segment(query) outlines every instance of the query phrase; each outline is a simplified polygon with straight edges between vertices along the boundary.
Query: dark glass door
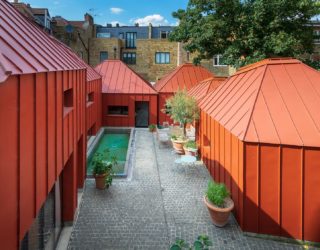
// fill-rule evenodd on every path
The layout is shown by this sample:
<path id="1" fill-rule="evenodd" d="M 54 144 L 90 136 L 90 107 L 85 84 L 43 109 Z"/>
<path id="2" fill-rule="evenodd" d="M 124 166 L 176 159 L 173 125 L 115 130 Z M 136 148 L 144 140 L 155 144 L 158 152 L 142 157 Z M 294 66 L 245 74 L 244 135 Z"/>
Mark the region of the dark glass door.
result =
<path id="1" fill-rule="evenodd" d="M 149 123 L 149 102 L 141 101 L 136 101 L 135 104 L 135 126 L 138 127 L 148 127 Z"/>

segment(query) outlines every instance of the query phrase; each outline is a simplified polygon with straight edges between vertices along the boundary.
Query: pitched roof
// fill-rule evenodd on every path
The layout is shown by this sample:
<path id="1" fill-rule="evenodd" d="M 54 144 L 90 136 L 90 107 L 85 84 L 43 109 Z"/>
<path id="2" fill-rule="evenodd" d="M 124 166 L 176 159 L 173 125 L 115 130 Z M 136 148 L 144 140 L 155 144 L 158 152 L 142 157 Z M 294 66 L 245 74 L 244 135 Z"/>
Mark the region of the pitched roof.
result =
<path id="1" fill-rule="evenodd" d="M 119 60 L 105 60 L 100 64 L 95 67 L 96 71 L 102 75 L 102 93 L 111 93 L 132 94 L 157 94 L 157 93 L 150 84 L 137 74 L 125 64 Z"/>
<path id="2" fill-rule="evenodd" d="M 68 53 L 59 46 L 60 42 L 40 29 L 30 21 L 11 5 L 9 2 L 1 0 L 0 3 L 0 55 L 0 79 L 4 80 L 10 75 L 28 74 L 40 72 L 59 71 L 81 69 L 87 68 L 86 67 L 82 60 L 72 53 Z"/>
<path id="3" fill-rule="evenodd" d="M 167 93 L 171 93 L 175 92 L 179 89 L 183 89 L 185 88 L 188 90 L 201 81 L 210 77 L 215 76 L 205 68 L 201 66 L 196 66 L 192 64 L 188 63 L 179 66 L 173 71 L 165 76 L 156 83 L 154 87 L 159 92 Z"/>
<path id="4" fill-rule="evenodd" d="M 76 60 L 80 60 L 79 62 L 84 66 L 82 67 L 87 69 L 86 79 L 87 81 L 91 81 L 95 80 L 100 79 L 102 78 L 100 74 L 94 69 L 89 65 L 86 63 L 75 54 L 69 47 L 62 43 L 58 40 L 54 38 L 55 39 L 54 42 L 57 43 L 57 47 L 58 45 L 64 52 L 69 54 L 70 56 L 75 58 Z"/>
<path id="5" fill-rule="evenodd" d="M 299 61 L 294 59 L 283 59 L 268 59 L 241 69 L 221 85 L 213 92 L 209 93 L 199 104 L 200 108 L 207 113 L 242 141 L 264 143 L 320 147 L 320 115 L 319 111 L 320 103 L 320 73 Z"/>
<path id="6" fill-rule="evenodd" d="M 188 95 L 193 96 L 198 102 L 209 93 L 212 91 L 214 91 L 221 83 L 227 79 L 226 77 L 212 77 L 202 81 L 193 87 L 188 91 Z"/>

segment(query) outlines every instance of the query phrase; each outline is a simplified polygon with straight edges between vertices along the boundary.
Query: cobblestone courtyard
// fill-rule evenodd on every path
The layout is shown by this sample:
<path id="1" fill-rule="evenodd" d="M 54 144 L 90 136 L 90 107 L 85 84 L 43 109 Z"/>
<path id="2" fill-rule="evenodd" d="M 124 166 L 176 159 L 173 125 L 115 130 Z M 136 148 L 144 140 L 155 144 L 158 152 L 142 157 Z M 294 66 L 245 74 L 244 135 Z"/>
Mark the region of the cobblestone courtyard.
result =
<path id="1" fill-rule="evenodd" d="M 87 180 L 77 220 L 74 226 L 68 248 L 74 249 L 169 249 L 170 244 L 178 237 L 192 243 L 199 234 L 207 234 L 214 243 L 214 249 L 299 249 L 299 246 L 267 240 L 244 236 L 233 218 L 225 228 L 217 228 L 212 225 L 206 208 L 202 201 L 205 190 L 210 176 L 204 167 L 200 165 L 189 168 L 175 165 L 174 160 L 178 157 L 172 153 L 172 148 L 159 148 L 154 135 L 143 129 L 137 129 L 136 136 L 136 150 L 132 178 L 128 180 L 115 180 L 113 185 L 108 189 L 101 191 L 94 188 L 94 180 Z"/>

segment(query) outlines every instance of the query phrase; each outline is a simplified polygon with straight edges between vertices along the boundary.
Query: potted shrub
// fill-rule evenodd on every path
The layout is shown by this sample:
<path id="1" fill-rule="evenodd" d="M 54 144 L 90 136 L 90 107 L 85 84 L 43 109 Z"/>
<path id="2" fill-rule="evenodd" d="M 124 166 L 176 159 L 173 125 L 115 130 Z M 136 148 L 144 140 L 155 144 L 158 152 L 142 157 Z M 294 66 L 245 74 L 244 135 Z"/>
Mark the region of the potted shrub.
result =
<path id="1" fill-rule="evenodd" d="M 212 181 L 210 181 L 208 185 L 208 187 L 204 200 L 210 214 L 213 224 L 218 227 L 222 227 L 226 225 L 228 221 L 231 211 L 234 207 L 234 203 L 230 197 L 230 195 L 226 187 L 223 183 L 216 183 Z"/>
<path id="2" fill-rule="evenodd" d="M 196 142 L 194 140 L 190 140 L 185 143 L 183 148 L 186 155 L 197 156 L 198 150 L 198 148 Z"/>
<path id="3" fill-rule="evenodd" d="M 105 161 L 102 153 L 96 153 L 93 158 L 93 175 L 95 179 L 96 184 L 96 188 L 101 190 L 106 188 L 107 181 L 110 182 L 109 177 L 110 175 L 111 179 L 111 183 L 112 181 L 111 173 L 112 171 L 112 163 L 108 162 Z"/>
<path id="4" fill-rule="evenodd" d="M 150 124 L 149 127 L 149 131 L 151 132 L 155 132 L 156 128 L 156 125 L 154 124 Z"/>
<path id="5" fill-rule="evenodd" d="M 180 136 L 172 135 L 171 137 L 171 141 L 173 145 L 173 147 L 176 153 L 180 154 L 184 154 L 184 144 L 188 141 L 186 137 L 182 136 Z"/>
<path id="6" fill-rule="evenodd" d="M 166 101 L 165 110 L 161 110 L 165 113 L 169 114 L 172 119 L 183 127 L 183 136 L 181 137 L 171 138 L 175 149 L 178 148 L 178 152 L 184 153 L 183 146 L 187 141 L 186 138 L 186 127 L 188 123 L 191 123 L 199 118 L 199 111 L 196 100 L 192 97 L 187 94 L 186 90 L 179 90 L 174 96 L 170 98 Z"/>

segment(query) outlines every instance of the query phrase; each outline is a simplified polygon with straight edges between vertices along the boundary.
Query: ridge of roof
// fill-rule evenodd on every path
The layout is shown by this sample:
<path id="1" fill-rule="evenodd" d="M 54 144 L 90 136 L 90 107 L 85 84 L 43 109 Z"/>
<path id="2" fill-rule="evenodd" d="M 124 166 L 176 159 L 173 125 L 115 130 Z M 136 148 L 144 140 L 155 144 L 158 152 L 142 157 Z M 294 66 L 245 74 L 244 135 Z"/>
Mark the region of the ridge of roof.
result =
<path id="1" fill-rule="evenodd" d="M 22 14 L 9 2 L 1 0 L 0 3 L 1 19 L 3 20 L 2 27 L 2 34 L 3 38 L 0 42 L 0 52 L 2 55 L 0 58 L 1 67 L 6 69 L 0 71 L 0 78 L 4 79 L 6 76 L 5 74 L 11 71 L 11 75 L 16 75 L 47 72 L 84 69 L 88 67 L 77 55 L 59 41 L 39 28 L 37 25 Z"/>
<path id="2" fill-rule="evenodd" d="M 214 91 L 206 95 L 199 103 L 199 107 L 239 139 L 239 140 L 250 143 L 256 143 L 299 146 L 304 147 L 320 147 L 320 118 L 318 111 L 320 104 L 320 73 L 307 65 L 298 60 L 294 59 L 282 60 L 264 61 L 247 68 L 239 73 L 231 76 Z"/>
<path id="3" fill-rule="evenodd" d="M 247 71 L 266 65 L 285 64 L 291 64 L 298 63 L 302 63 L 302 62 L 294 58 L 290 57 L 281 57 L 277 58 L 270 58 L 264 59 L 260 61 L 250 64 L 247 65 L 242 67 L 237 71 L 232 75 L 235 75 L 240 74 Z"/>
<path id="4" fill-rule="evenodd" d="M 118 93 L 120 94 L 123 93 L 118 91 L 120 90 L 115 87 L 121 82 L 121 89 L 127 90 L 126 94 L 158 94 L 151 84 L 129 67 L 119 59 L 112 59 L 110 60 L 105 60 L 95 67 L 96 71 L 102 76 L 102 84 L 104 87 L 102 93 Z M 132 77 L 136 78 L 137 80 L 134 85 L 130 83 Z M 109 77 L 113 77 L 114 82 L 106 81 L 106 78 L 111 78 Z M 124 74 L 120 76 L 120 71 L 121 67 L 124 72 Z M 118 65 L 115 73 L 115 67 L 109 65 Z M 136 89 L 137 85 L 141 90 Z M 114 86 L 109 87 L 113 84 Z"/>
<path id="5" fill-rule="evenodd" d="M 170 81 L 180 74 L 180 70 L 181 71 L 186 68 L 198 69 L 202 72 L 196 71 L 198 72 L 193 72 L 196 79 L 196 81 L 187 81 L 191 87 L 199 82 L 199 78 L 203 78 L 203 72 L 207 71 L 207 76 L 212 75 L 210 76 L 214 76 L 214 75 L 201 65 L 195 65 L 191 63 L 185 63 L 181 65 L 180 65 L 171 72 L 166 75 L 155 84 L 155 89 L 159 92 L 161 92 Z M 191 79 L 189 74 L 187 78 Z M 201 76 L 199 77 L 199 73 L 198 75 L 199 72 Z M 179 82 L 178 80 L 178 84 L 179 86 Z"/>

